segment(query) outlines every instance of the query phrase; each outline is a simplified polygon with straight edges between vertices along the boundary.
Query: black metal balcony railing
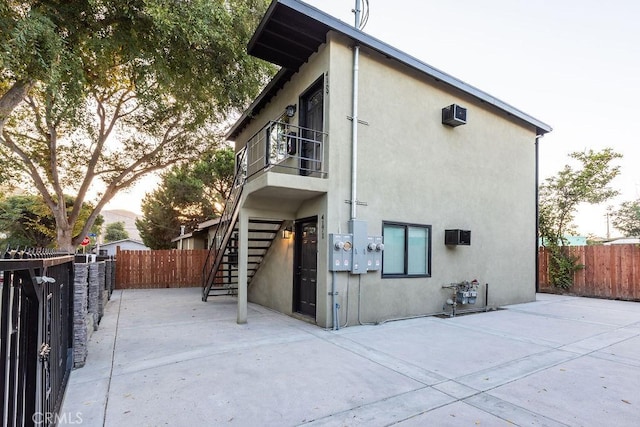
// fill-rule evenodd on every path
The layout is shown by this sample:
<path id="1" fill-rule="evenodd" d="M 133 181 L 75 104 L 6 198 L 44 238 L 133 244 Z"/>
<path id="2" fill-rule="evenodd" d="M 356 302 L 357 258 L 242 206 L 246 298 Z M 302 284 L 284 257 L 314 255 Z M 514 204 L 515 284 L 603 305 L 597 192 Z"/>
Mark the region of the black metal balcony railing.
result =
<path id="1" fill-rule="evenodd" d="M 284 122 L 270 121 L 267 125 L 254 135 L 248 142 L 246 146 L 246 163 L 240 166 L 244 171 L 247 179 L 264 170 L 271 170 L 289 173 L 297 173 L 308 176 L 326 177 L 327 172 L 324 166 L 324 152 L 326 133 L 321 131 L 292 125 Z"/>
<path id="2" fill-rule="evenodd" d="M 267 170 L 308 176 L 325 178 L 327 174 L 324 168 L 324 144 L 327 133 L 276 121 L 271 121 L 252 137 L 243 148 L 236 153 L 236 172 L 234 178 L 234 183 L 226 200 L 223 213 L 220 218 L 209 248 L 209 252 L 204 264 L 202 274 L 202 300 L 206 301 L 212 288 L 223 283 L 219 273 L 235 228 L 239 210 L 239 203 L 244 185 L 249 180 L 255 175 Z"/>
<path id="3" fill-rule="evenodd" d="M 73 256 L 55 256 L 51 252 L 7 250 L 0 264 L 0 373 L 0 426 L 46 425 L 55 425 L 73 360 L 72 344 L 73 336 Z"/>

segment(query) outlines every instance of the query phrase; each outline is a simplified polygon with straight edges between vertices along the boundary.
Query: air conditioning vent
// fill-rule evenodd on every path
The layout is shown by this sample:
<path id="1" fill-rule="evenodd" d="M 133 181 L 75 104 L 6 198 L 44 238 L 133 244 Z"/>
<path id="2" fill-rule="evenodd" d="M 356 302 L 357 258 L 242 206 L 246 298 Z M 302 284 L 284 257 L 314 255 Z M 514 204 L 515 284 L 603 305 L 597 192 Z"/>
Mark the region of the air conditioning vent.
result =
<path id="1" fill-rule="evenodd" d="M 442 109 L 442 123 L 449 126 L 454 127 L 466 124 L 467 122 L 467 109 L 455 104 L 449 106 Z"/>
<path id="2" fill-rule="evenodd" d="M 471 230 L 450 229 L 445 231 L 445 245 L 470 245 Z"/>

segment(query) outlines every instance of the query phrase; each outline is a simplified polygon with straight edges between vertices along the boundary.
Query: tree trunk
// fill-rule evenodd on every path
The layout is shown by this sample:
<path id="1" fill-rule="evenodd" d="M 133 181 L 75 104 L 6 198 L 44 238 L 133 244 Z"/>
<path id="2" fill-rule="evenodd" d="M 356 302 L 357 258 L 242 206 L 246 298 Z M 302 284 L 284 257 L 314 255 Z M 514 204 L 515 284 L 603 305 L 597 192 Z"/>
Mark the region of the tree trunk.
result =
<path id="1" fill-rule="evenodd" d="M 13 86 L 0 97 L 0 135 L 6 122 L 13 111 L 26 96 L 35 83 L 28 81 L 18 81 L 13 84 Z"/>
<path id="2" fill-rule="evenodd" d="M 57 239 L 56 241 L 58 250 L 64 252 L 71 254 L 75 253 L 76 249 L 72 242 L 73 238 L 72 233 L 72 228 L 64 228 L 59 225 L 57 227 Z"/>

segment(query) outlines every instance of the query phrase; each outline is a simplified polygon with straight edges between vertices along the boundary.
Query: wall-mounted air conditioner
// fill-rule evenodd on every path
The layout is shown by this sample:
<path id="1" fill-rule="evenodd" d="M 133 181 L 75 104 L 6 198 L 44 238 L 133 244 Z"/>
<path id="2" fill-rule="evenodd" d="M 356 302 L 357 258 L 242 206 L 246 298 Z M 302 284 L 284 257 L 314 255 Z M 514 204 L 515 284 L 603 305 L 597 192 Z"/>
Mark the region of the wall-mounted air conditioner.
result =
<path id="1" fill-rule="evenodd" d="M 470 245 L 471 231 L 469 230 L 453 229 L 445 230 L 445 245 Z"/>
<path id="2" fill-rule="evenodd" d="M 449 126 L 454 127 L 461 125 L 467 124 L 467 109 L 455 104 L 449 106 L 442 109 L 442 123 Z"/>

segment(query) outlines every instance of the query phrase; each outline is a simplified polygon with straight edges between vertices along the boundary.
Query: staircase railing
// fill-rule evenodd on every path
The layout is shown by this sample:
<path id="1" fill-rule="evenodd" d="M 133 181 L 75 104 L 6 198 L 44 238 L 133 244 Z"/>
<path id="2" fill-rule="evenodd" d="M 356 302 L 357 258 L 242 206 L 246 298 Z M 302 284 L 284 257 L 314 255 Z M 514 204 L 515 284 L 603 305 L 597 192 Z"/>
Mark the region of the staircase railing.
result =
<path id="1" fill-rule="evenodd" d="M 238 206 L 246 177 L 246 149 L 244 149 L 237 155 L 237 166 L 233 184 L 228 197 L 224 205 L 224 209 L 210 245 L 209 251 L 203 267 L 203 289 L 202 300 L 206 301 L 212 286 L 214 285 L 217 272 L 224 257 L 226 247 L 233 232 L 239 211 Z"/>

